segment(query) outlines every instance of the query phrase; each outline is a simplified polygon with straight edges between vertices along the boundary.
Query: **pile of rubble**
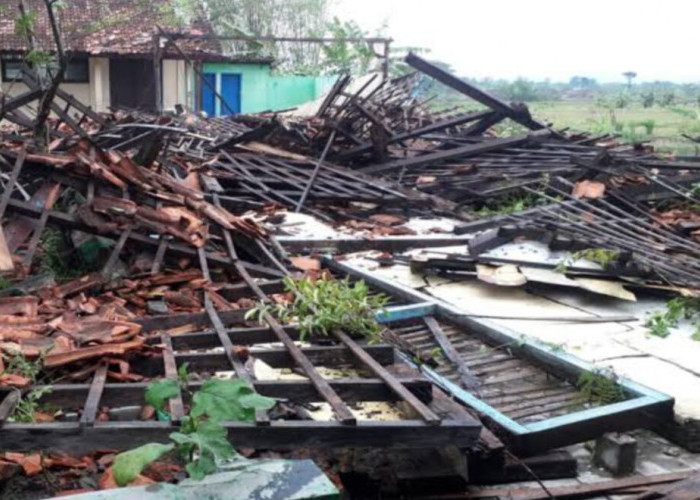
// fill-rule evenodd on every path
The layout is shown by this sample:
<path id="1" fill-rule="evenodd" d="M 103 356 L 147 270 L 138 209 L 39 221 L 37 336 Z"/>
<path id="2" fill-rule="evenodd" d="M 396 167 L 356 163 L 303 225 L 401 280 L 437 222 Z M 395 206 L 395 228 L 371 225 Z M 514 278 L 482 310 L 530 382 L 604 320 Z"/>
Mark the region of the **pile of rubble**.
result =
<path id="1" fill-rule="evenodd" d="M 285 217 L 302 211 L 348 235 L 360 235 L 369 250 L 387 237 L 417 235 L 407 224 L 411 219 L 445 217 L 457 224 L 451 237 L 465 236 L 466 250 L 407 257 L 384 252 L 381 261 L 409 263 L 414 273 L 459 279 L 474 278 L 498 285 L 515 286 L 531 281 L 577 287 L 622 297 L 642 289 L 695 296 L 700 288 L 700 214 L 697 209 L 700 160 L 663 158 L 642 145 L 626 145 L 609 136 L 568 135 L 534 119 L 523 105 L 505 103 L 411 54 L 406 60 L 420 72 L 391 81 L 342 77 L 322 101 L 287 113 L 210 119 L 182 113 L 159 117 L 132 111 L 98 115 L 61 90 L 54 105 L 48 152 L 34 149 L 26 107 L 42 95 L 28 75 L 29 93 L 6 101 L 0 113 L 8 123 L 1 131 L 0 264 L 0 350 L 6 360 L 18 355 L 41 362 L 42 370 L 51 380 L 138 383 L 163 375 L 147 368 L 151 360 L 162 360 L 173 376 L 171 338 L 191 334 L 185 342 L 201 342 L 202 329 L 213 329 L 223 345 L 229 368 L 244 377 L 250 352 L 235 351 L 225 325 L 245 323 L 244 314 L 259 301 L 288 301 L 278 283 L 294 271 L 319 271 L 313 243 L 311 258 L 291 258 L 275 236 L 285 231 Z M 296 365 L 340 415 L 344 405 L 274 318 L 267 323 Z M 479 109 L 434 111 L 415 89 L 428 76 L 478 102 Z M 566 257 L 562 259 L 534 258 L 494 251 L 506 243 L 533 240 Z M 0 356 L 0 388 L 29 388 L 37 380 L 6 370 Z M 401 386 L 369 361 L 368 366 L 428 420 L 434 417 L 401 391 Z M 504 119 L 516 123 L 522 132 L 503 137 L 497 131 Z M 342 343 L 361 359 L 367 354 L 348 339 Z M 644 491 L 641 484 L 625 484 L 611 491 Z"/>

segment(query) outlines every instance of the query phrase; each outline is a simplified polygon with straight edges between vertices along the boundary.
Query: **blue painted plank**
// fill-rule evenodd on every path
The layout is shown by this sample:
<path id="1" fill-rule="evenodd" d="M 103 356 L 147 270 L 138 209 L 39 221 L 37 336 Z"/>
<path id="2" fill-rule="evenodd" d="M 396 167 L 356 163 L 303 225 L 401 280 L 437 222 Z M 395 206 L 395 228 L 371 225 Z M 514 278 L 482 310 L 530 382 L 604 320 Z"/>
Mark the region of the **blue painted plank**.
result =
<path id="1" fill-rule="evenodd" d="M 469 313 L 443 301 L 433 301 L 432 297 L 389 279 L 382 279 L 370 274 L 366 270 L 341 262 L 334 261 L 332 257 L 326 256 L 323 262 L 329 267 L 362 278 L 368 283 L 408 300 L 413 300 L 419 305 L 432 303 L 435 313 L 468 328 L 477 335 L 481 335 L 500 344 L 512 343 L 514 351 L 526 358 L 530 358 L 538 364 L 549 365 L 576 376 L 584 372 L 592 372 L 596 370 L 595 366 L 570 354 L 555 351 L 539 341 L 526 338 L 509 329 L 487 320 L 467 317 Z M 522 425 L 508 417 L 470 393 L 424 365 L 418 366 L 406 355 L 399 352 L 399 356 L 407 362 L 414 365 L 437 385 L 449 392 L 458 400 L 497 422 L 510 432 L 523 437 L 545 432 L 549 432 L 573 424 L 583 425 L 594 420 L 610 418 L 636 410 L 643 414 L 645 408 L 658 408 L 662 405 L 673 405 L 673 398 L 665 394 L 624 378 L 618 378 L 618 382 L 627 392 L 636 396 L 632 399 L 622 402 L 551 418 L 527 425 Z"/>
<path id="2" fill-rule="evenodd" d="M 637 409 L 641 410 L 653 404 L 658 404 L 658 400 L 652 397 L 643 397 L 598 407 L 565 415 L 554 417 L 538 422 L 525 425 L 526 429 L 530 432 L 535 432 L 555 429 L 555 428 L 570 424 L 583 423 L 594 418 L 613 416 L 624 412 Z"/>
<path id="3" fill-rule="evenodd" d="M 376 320 L 381 323 L 388 323 L 428 316 L 433 314 L 435 308 L 435 304 L 431 302 L 420 303 L 401 306 L 389 307 L 378 312 L 376 316 Z"/>
<path id="4" fill-rule="evenodd" d="M 408 356 L 401 352 L 397 352 L 398 356 L 405 362 L 420 370 L 426 377 L 447 392 L 452 394 L 455 398 L 464 404 L 475 409 L 479 413 L 487 416 L 505 428 L 510 432 L 517 435 L 525 434 L 529 432 L 527 428 L 506 416 L 462 388 L 440 375 L 430 368 L 424 365 L 417 365 Z"/>

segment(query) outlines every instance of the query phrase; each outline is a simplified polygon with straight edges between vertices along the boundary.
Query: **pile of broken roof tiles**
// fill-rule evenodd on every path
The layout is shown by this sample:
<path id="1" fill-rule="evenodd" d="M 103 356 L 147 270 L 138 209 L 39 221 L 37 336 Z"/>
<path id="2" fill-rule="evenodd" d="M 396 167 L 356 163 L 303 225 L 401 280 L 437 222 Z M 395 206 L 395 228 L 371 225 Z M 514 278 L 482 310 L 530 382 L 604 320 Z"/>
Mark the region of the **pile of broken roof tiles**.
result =
<path id="1" fill-rule="evenodd" d="M 700 158 L 664 158 L 646 146 L 620 144 L 615 137 L 568 134 L 533 118 L 522 104 L 508 104 L 448 74 L 413 54 L 406 60 L 419 72 L 393 80 L 340 78 L 326 97 L 305 115 L 296 111 L 224 118 L 208 118 L 191 114 L 155 116 L 131 110 L 99 115 L 61 90 L 50 126 L 48 151 L 36 151 L 29 131 L 31 103 L 42 95 L 37 83 L 27 76 L 27 93 L 4 101 L 0 165 L 3 190 L 0 199 L 0 270 L 4 275 L 0 299 L 0 352 L 42 360 L 44 368 L 78 383 L 100 375 L 110 382 L 142 382 L 152 377 L 139 367 L 163 356 L 164 346 L 148 340 L 153 333 L 165 331 L 168 337 L 197 332 L 207 325 L 221 331 L 226 319 L 251 308 L 259 300 L 270 300 L 257 284 L 299 271 L 318 271 L 308 259 L 290 259 L 271 233 L 286 212 L 304 212 L 337 227 L 375 237 L 412 235 L 402 223 L 412 218 L 446 216 L 458 222 L 454 234 L 473 234 L 466 252 L 411 262 L 414 272 L 490 279 L 483 267 L 519 266 L 524 263 L 488 253 L 502 244 L 527 238 L 603 265 L 578 267 L 576 258 L 562 269 L 556 261 L 533 264 L 568 276 L 607 280 L 634 287 L 695 296 L 700 285 L 700 213 L 697 208 Z M 423 78 L 432 78 L 477 102 L 474 110 L 451 109 L 435 112 L 416 89 Z M 24 388 L 33 381 L 5 371 L 0 359 L 0 386 Z M 497 134 L 499 123 L 514 121 L 523 133 L 504 137 Z M 229 362 L 238 372 L 250 354 L 241 348 Z M 642 490 L 641 485 L 623 485 L 609 491 Z M 243 284 L 257 293 L 247 296 L 239 291 Z"/>

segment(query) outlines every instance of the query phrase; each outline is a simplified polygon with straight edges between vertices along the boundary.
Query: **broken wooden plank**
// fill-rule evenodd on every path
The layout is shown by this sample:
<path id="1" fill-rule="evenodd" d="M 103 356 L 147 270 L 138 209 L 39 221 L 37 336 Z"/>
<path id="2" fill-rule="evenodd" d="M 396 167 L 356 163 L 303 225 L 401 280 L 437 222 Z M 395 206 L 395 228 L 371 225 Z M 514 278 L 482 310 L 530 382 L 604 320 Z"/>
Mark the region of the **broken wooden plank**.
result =
<path id="1" fill-rule="evenodd" d="M 536 132 L 500 139 L 496 139 L 484 140 L 476 143 L 411 157 L 396 160 L 386 163 L 371 166 L 360 169 L 363 173 L 376 175 L 391 170 L 413 168 L 457 158 L 464 158 L 477 155 L 527 143 L 530 140 L 549 136 L 552 133 L 548 130 L 541 130 Z"/>
<path id="2" fill-rule="evenodd" d="M 409 53 L 405 59 L 407 63 L 416 69 L 430 76 L 449 87 L 471 98 L 497 112 L 532 130 L 539 130 L 547 127 L 547 125 L 532 118 L 526 108 L 517 110 L 503 101 L 492 95 L 478 88 L 419 57 L 413 53 Z"/>
<path id="3" fill-rule="evenodd" d="M 468 390 L 478 392 L 479 382 L 477 378 L 472 374 L 470 369 L 460 354 L 455 348 L 437 321 L 433 316 L 429 316 L 422 318 L 436 340 L 446 358 L 457 366 L 461 381 Z"/>
<path id="4" fill-rule="evenodd" d="M 541 488 L 490 488 L 468 493 L 463 496 L 468 499 L 507 498 L 513 500 L 549 500 L 552 495 L 558 499 L 586 498 L 592 496 L 602 495 L 634 489 L 644 488 L 660 484 L 676 482 L 683 480 L 693 475 L 694 471 L 673 473 L 650 476 L 637 476 L 609 481 L 574 486 L 554 487 L 548 488 L 550 495 Z"/>
<path id="5" fill-rule="evenodd" d="M 430 425 L 440 425 L 441 418 L 436 414 L 414 395 L 399 383 L 397 379 L 375 360 L 352 339 L 346 333 L 339 331 L 333 333 L 359 360 L 380 378 L 398 395 Z"/>
<path id="6" fill-rule="evenodd" d="M 99 405 L 105 385 L 108 367 L 107 364 L 102 363 L 97 369 L 93 378 L 83 410 L 80 420 L 81 426 L 91 426 L 95 424 Z"/>

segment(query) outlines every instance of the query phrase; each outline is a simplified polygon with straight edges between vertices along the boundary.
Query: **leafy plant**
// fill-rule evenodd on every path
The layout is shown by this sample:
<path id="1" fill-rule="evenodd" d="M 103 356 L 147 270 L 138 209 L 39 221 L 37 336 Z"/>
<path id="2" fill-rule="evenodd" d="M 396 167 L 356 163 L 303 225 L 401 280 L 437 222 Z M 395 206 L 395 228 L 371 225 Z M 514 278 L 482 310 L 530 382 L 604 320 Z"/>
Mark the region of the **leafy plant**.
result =
<path id="1" fill-rule="evenodd" d="M 695 341 L 700 341 L 700 324 L 696 324 L 695 327 L 695 329 L 692 335 L 691 334 L 691 339 Z"/>
<path id="2" fill-rule="evenodd" d="M 605 269 L 609 268 L 615 261 L 619 257 L 620 253 L 618 250 L 613 250 L 601 248 L 591 248 L 576 252 L 571 256 L 575 260 L 579 260 L 583 259 L 600 264 Z"/>
<path id="3" fill-rule="evenodd" d="M 170 452 L 175 451 L 187 463 L 185 467 L 190 477 L 199 480 L 216 471 L 218 462 L 235 458 L 237 454 L 228 439 L 228 433 L 222 422 L 231 421 L 254 422 L 256 410 L 268 410 L 276 404 L 274 399 L 259 395 L 246 381 L 238 379 L 231 380 L 211 379 L 203 383 L 201 388 L 191 396 L 192 406 L 189 414 L 183 418 L 179 431 L 170 434 L 171 444 L 149 443 L 129 451 L 121 453 L 115 457 L 113 468 L 114 476 L 118 485 L 123 486 L 128 484 L 136 478 L 146 466 Z M 145 395 L 146 401 L 160 411 L 165 411 L 168 400 L 176 396 L 181 388 L 178 381 L 168 379 L 154 382 L 148 385 Z"/>
<path id="4" fill-rule="evenodd" d="M 681 319 L 692 321 L 695 331 L 692 337 L 695 340 L 700 340 L 700 298 L 677 297 L 667 302 L 666 311 L 654 311 L 647 320 L 645 325 L 649 330 L 650 334 L 663 338 L 667 337 L 670 333 L 670 328 L 677 328 Z"/>
<path id="5" fill-rule="evenodd" d="M 4 290 L 11 287 L 13 285 L 12 284 L 6 277 L 2 276 L 0 276 L 0 290 Z"/>
<path id="6" fill-rule="evenodd" d="M 446 357 L 442 348 L 437 346 L 430 350 L 430 357 L 439 363 Z"/>
<path id="7" fill-rule="evenodd" d="M 10 422 L 23 423 L 36 423 L 36 413 L 43 410 L 50 410 L 49 407 L 40 403 L 40 399 L 47 394 L 52 392 L 52 386 L 43 386 L 43 387 L 30 390 L 20 398 L 11 415 L 8 419 Z"/>
<path id="8" fill-rule="evenodd" d="M 654 311 L 645 323 L 645 327 L 647 327 L 650 334 L 662 338 L 666 338 L 670 333 L 670 329 L 678 325 L 669 321 L 665 313 L 660 311 Z"/>
<path id="9" fill-rule="evenodd" d="M 577 387 L 584 403 L 606 405 L 622 401 L 626 399 L 625 393 L 617 381 L 617 377 L 614 373 L 601 370 L 593 370 L 595 371 L 581 373 L 577 382 Z"/>
<path id="10" fill-rule="evenodd" d="M 604 269 L 608 269 L 616 261 L 620 254 L 619 250 L 613 250 L 601 248 L 591 248 L 575 252 L 571 256 L 561 260 L 557 264 L 554 271 L 560 273 L 566 273 L 569 267 L 575 262 L 579 260 L 586 260 L 600 264 Z"/>
<path id="11" fill-rule="evenodd" d="M 336 16 L 326 27 L 334 41 L 321 46 L 326 70 L 331 74 L 342 74 L 346 73 L 363 74 L 367 72 L 375 55 L 371 47 L 365 43 L 349 42 L 348 39 L 368 37 L 367 33 L 354 21 L 342 21 Z"/>
<path id="12" fill-rule="evenodd" d="M 10 421 L 24 423 L 36 423 L 35 414 L 40 411 L 52 411 L 52 408 L 45 404 L 40 403 L 41 398 L 52 391 L 52 386 L 43 386 L 43 387 L 30 390 L 21 396 L 9 418 Z M 36 384 L 42 368 L 45 354 L 43 352 L 37 360 L 28 360 L 21 351 L 9 356 L 3 355 L 3 360 L 5 364 L 5 372 L 9 374 L 19 375 L 30 380 L 32 384 Z"/>
<path id="13" fill-rule="evenodd" d="M 369 290 L 364 281 L 358 281 L 351 285 L 349 279 L 341 280 L 325 279 L 313 280 L 306 277 L 298 281 L 286 276 L 284 283 L 286 291 L 294 296 L 292 302 L 273 306 L 261 303 L 247 313 L 246 319 L 257 317 L 258 321 L 263 325 L 265 315 L 274 313 L 283 323 L 298 322 L 302 340 L 312 336 L 330 336 L 334 330 L 343 330 L 350 334 L 364 335 L 371 342 L 379 341 L 382 328 L 376 319 L 376 313 L 385 307 L 389 299 L 383 295 L 370 295 Z"/>
<path id="14" fill-rule="evenodd" d="M 24 354 L 20 351 L 10 356 L 2 355 L 5 363 L 5 371 L 12 374 L 19 375 L 28 379 L 35 383 L 42 369 L 44 354 L 40 355 L 38 359 L 34 361 L 28 360 Z"/>

